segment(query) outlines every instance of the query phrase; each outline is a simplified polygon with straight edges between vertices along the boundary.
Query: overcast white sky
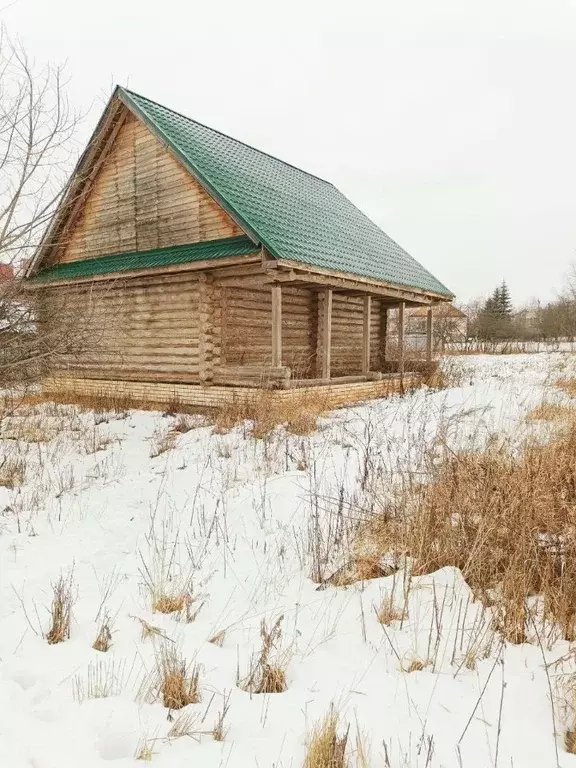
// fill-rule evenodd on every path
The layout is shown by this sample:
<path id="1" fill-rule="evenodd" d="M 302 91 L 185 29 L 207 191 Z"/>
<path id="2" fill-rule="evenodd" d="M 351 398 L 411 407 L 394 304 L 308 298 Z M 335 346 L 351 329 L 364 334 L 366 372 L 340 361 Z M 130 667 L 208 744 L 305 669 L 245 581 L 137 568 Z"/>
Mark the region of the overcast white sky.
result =
<path id="1" fill-rule="evenodd" d="M 81 128 L 81 140 L 86 141 L 115 82 L 121 84 L 332 181 L 387 232 L 453 290 L 461 301 L 488 292 L 505 277 L 516 301 L 551 297 L 576 254 L 576 0 L 292 0 L 283 3 L 272 0 L 95 0 L 18 0 L 1 11 L 1 18 L 37 60 L 68 61 L 71 103 L 88 114 Z"/>

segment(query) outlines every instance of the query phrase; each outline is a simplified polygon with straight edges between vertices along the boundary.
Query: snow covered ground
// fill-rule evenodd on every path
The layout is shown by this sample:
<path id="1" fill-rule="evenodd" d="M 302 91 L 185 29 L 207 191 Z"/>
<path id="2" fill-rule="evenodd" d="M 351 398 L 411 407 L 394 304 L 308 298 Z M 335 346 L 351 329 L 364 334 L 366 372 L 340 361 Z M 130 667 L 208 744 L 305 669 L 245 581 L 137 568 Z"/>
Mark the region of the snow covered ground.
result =
<path id="1" fill-rule="evenodd" d="M 152 763 L 158 767 L 301 768 L 309 733 L 334 702 L 344 727 L 350 723 L 351 765 L 361 764 L 354 750 L 357 731 L 368 746 L 370 767 L 485 768 L 492 765 L 537 768 L 558 765 L 576 767 L 576 756 L 565 753 L 560 736 L 555 737 L 549 683 L 539 645 L 503 646 L 490 630 L 489 615 L 473 600 L 458 571 L 451 568 L 413 579 L 407 599 L 407 617 L 388 626 L 378 623 L 376 611 L 387 594 L 401 597 L 405 573 L 340 587 L 319 585 L 310 578 L 320 568 L 326 577 L 342 564 L 352 513 L 408 475 L 425 477 L 430 456 L 439 460 L 446 449 L 469 448 L 500 439 L 518 441 L 537 426 L 523 419 L 546 396 L 561 399 L 549 386 L 554 377 L 576 375 L 576 355 L 547 353 L 532 355 L 462 357 L 446 361 L 459 385 L 443 391 L 420 390 L 410 395 L 339 410 L 320 420 L 318 433 L 308 437 L 289 435 L 280 427 L 266 441 L 251 438 L 248 424 L 218 435 L 199 418 L 171 449 L 150 458 L 175 419 L 158 413 L 95 414 L 67 406 L 37 405 L 35 415 L 5 421 L 0 457 L 25 464 L 25 482 L 14 489 L 0 487 L 0 766 L 15 768 L 90 768 L 103 765 L 138 766 L 135 756 L 144 744 L 152 748 Z M 161 645 L 199 665 L 201 701 L 172 714 L 145 691 Z M 260 695 L 242 690 L 254 655 L 261 649 L 261 620 L 270 626 L 281 617 L 282 634 L 273 657 L 286 666 L 287 691 Z M 74 600 L 70 639 L 51 645 L 46 642 L 53 585 L 61 575 L 72 579 Z M 147 582 L 170 576 L 172 585 L 191 584 L 195 617 L 153 612 Z M 92 648 L 103 615 L 113 620 L 112 648 L 105 654 Z M 216 741 L 211 733 L 226 702 L 225 740 Z M 186 736 L 168 735 L 184 711 L 188 715 Z M 547 662 L 561 658 L 569 649 L 567 642 L 545 651 Z M 143 621 L 162 632 L 143 638 Z M 479 661 L 467 665 L 472 647 Z"/>

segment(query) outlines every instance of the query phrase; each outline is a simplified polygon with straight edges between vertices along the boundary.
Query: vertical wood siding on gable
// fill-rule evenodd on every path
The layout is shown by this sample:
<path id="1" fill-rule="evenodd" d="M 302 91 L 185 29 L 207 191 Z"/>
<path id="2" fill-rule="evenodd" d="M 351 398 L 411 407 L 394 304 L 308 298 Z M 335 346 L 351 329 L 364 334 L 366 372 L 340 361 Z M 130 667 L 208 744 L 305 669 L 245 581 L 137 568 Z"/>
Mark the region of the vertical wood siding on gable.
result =
<path id="1" fill-rule="evenodd" d="M 114 253 L 145 250 L 223 238 L 242 234 L 241 230 L 223 209 L 213 200 L 169 151 L 137 117 L 129 113 L 87 196 L 82 212 L 67 234 L 54 262 L 65 262 Z"/>

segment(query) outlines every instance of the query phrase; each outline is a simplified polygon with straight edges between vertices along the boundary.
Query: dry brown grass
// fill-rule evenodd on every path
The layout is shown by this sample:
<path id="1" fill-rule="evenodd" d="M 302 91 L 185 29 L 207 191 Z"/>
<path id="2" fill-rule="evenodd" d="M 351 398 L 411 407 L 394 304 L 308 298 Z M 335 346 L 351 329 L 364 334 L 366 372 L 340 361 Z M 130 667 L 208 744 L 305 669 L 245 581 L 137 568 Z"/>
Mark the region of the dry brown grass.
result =
<path id="1" fill-rule="evenodd" d="M 276 392 L 269 390 L 261 390 L 256 397 L 239 395 L 217 409 L 214 420 L 214 431 L 220 435 L 247 420 L 252 422 L 252 435 L 257 438 L 265 438 L 276 427 L 283 424 L 289 432 L 299 435 L 309 434 L 317 430 L 317 417 L 330 409 L 328 397 L 324 392 L 300 392 L 296 390 L 288 399 L 281 399 Z"/>
<path id="2" fill-rule="evenodd" d="M 313 730 L 308 746 L 304 764 L 304 768 L 347 768 L 348 762 L 346 754 L 349 731 L 348 727 L 343 735 L 339 735 L 339 715 L 332 707 L 330 712 Z"/>
<path id="3" fill-rule="evenodd" d="M 567 640 L 576 640 L 576 424 L 572 423 L 557 432 L 548 444 L 527 444 L 520 456 L 493 448 L 484 452 L 455 455 L 446 461 L 430 484 L 406 492 L 367 525 L 363 532 L 381 552 L 398 557 L 408 555 L 414 559 L 415 575 L 429 573 L 446 566 L 458 567 L 476 595 L 494 608 L 498 629 L 510 642 L 524 642 L 532 618 L 527 609 L 527 597 L 534 595 L 543 595 L 544 619 L 552 619 Z"/>
<path id="4" fill-rule="evenodd" d="M 576 397 L 576 377 L 572 378 L 564 378 L 560 379 L 555 382 L 555 386 L 562 390 L 566 393 L 571 397 Z"/>
<path id="5" fill-rule="evenodd" d="M 54 439 L 61 429 L 58 424 L 48 420 L 42 416 L 38 416 L 30 414 L 7 419 L 2 425 L 1 435 L 3 439 L 14 440 L 18 440 L 28 443 L 47 443 Z"/>
<path id="6" fill-rule="evenodd" d="M 121 662 L 118 666 L 113 659 L 107 662 L 89 663 L 86 678 L 78 674 L 73 680 L 73 689 L 74 699 L 80 703 L 84 701 L 120 695 L 124 689 L 125 669 Z"/>
<path id="7" fill-rule="evenodd" d="M 152 611 L 166 614 L 178 614 L 179 619 L 188 623 L 194 622 L 205 603 L 203 600 L 196 599 L 187 589 L 179 589 L 176 587 L 173 591 L 169 591 L 166 585 L 164 589 L 158 589 L 151 593 Z"/>
<path id="8" fill-rule="evenodd" d="M 330 576 L 324 580 L 320 580 L 320 583 L 330 584 L 337 587 L 349 586 L 357 582 L 375 579 L 388 575 L 388 572 L 382 566 L 380 562 L 380 557 L 370 557 L 362 554 L 358 555 L 354 554 L 352 558 Z"/>
<path id="9" fill-rule="evenodd" d="M 383 596 L 381 603 L 377 611 L 377 618 L 379 623 L 385 625 L 389 625 L 396 621 L 404 621 L 407 617 L 407 611 L 404 606 L 400 606 L 395 602 L 393 593 L 390 593 Z"/>
<path id="10" fill-rule="evenodd" d="M 187 712 L 181 712 L 174 721 L 167 735 L 168 739 L 176 739 L 184 737 L 189 737 L 194 735 L 198 732 L 197 721 L 197 717 L 195 713 Z"/>
<path id="11" fill-rule="evenodd" d="M 132 616 L 131 618 L 133 618 L 139 622 L 141 626 L 141 640 L 144 641 L 151 638 L 160 637 L 166 640 L 170 640 L 166 635 L 161 628 L 150 624 L 143 619 L 139 617 Z"/>
<path id="12" fill-rule="evenodd" d="M 53 593 L 53 597 L 50 610 L 51 622 L 51 626 L 45 636 L 48 644 L 56 644 L 64 641 L 70 637 L 72 610 L 75 600 L 73 576 L 73 571 L 66 579 L 62 575 L 57 582 L 52 585 Z"/>
<path id="13" fill-rule="evenodd" d="M 225 638 L 226 630 L 221 630 L 211 637 L 208 642 L 222 648 Z"/>
<path id="14" fill-rule="evenodd" d="M 553 692 L 554 702 L 554 708 L 561 724 L 561 727 L 564 733 L 564 744 L 566 751 L 572 754 L 576 754 L 576 675 L 572 674 L 564 674 L 560 673 L 555 679 Z"/>
<path id="15" fill-rule="evenodd" d="M 4 456 L 0 461 L 0 486 L 12 489 L 23 484 L 25 478 L 26 468 L 26 461 L 21 457 Z"/>
<path id="16" fill-rule="evenodd" d="M 184 612 L 192 601 L 192 597 L 189 593 L 185 592 L 183 593 L 161 594 L 155 595 L 152 604 L 152 610 L 155 612 L 159 612 L 165 614 L 169 614 L 177 612 Z"/>
<path id="17" fill-rule="evenodd" d="M 154 739 L 143 738 L 138 744 L 135 751 L 134 758 L 141 761 L 151 761 L 154 754 Z"/>
<path id="18" fill-rule="evenodd" d="M 222 709 L 219 711 L 217 720 L 213 728 L 212 733 L 213 739 L 219 742 L 224 741 L 227 730 L 225 723 L 230 707 L 230 703 L 231 693 L 224 693 Z"/>
<path id="19" fill-rule="evenodd" d="M 161 700 L 165 707 L 171 710 L 179 710 L 187 706 L 201 701 L 201 695 L 199 679 L 201 667 L 197 664 L 188 664 L 185 658 L 180 655 L 175 645 L 164 642 L 157 652 L 155 660 L 155 668 L 151 674 L 146 677 L 140 688 L 139 697 L 149 702 Z"/>
<path id="20" fill-rule="evenodd" d="M 106 411 L 118 414 L 122 414 L 131 409 L 141 408 L 143 404 L 130 396 L 121 394 L 113 396 L 102 394 L 82 394 L 71 392 L 41 392 L 27 395 L 23 402 L 27 405 L 47 404 L 68 405 L 75 405 L 84 410 L 101 412 Z M 156 407 L 150 410 L 161 410 Z"/>
<path id="21" fill-rule="evenodd" d="M 197 415 L 193 416 L 182 413 L 177 415 L 172 427 L 173 430 L 178 433 L 183 434 L 202 426 L 206 426 L 207 422 L 205 418 Z"/>
<path id="22" fill-rule="evenodd" d="M 530 411 L 526 417 L 526 421 L 564 421 L 576 418 L 576 408 L 569 405 L 555 403 L 547 401 L 543 401 L 542 403 Z"/>
<path id="23" fill-rule="evenodd" d="M 417 656 L 412 656 L 404 661 L 402 668 L 405 672 L 410 673 L 419 671 L 423 671 L 426 667 L 431 666 L 432 662 L 428 660 L 424 660 Z"/>
<path id="24" fill-rule="evenodd" d="M 278 647 L 281 640 L 283 616 L 280 616 L 269 629 L 263 619 L 260 628 L 260 635 L 262 642 L 261 650 L 251 662 L 249 673 L 239 686 L 244 690 L 254 694 L 271 693 L 280 693 L 287 690 L 286 673 L 287 660 L 286 656 L 278 653 Z"/>
<path id="25" fill-rule="evenodd" d="M 102 652 L 107 652 L 110 648 L 112 644 L 112 619 L 107 615 L 105 615 L 100 624 L 96 638 L 92 646 L 96 650 Z"/>
<path id="26" fill-rule="evenodd" d="M 176 445 L 178 438 L 178 433 L 171 429 L 165 430 L 156 430 L 151 439 L 150 450 L 149 454 L 150 458 L 155 458 L 173 449 Z"/>
<path id="27" fill-rule="evenodd" d="M 114 438 L 98 429 L 96 425 L 85 431 L 81 437 L 81 442 L 84 452 L 89 455 L 105 450 L 110 445 L 114 442 Z"/>

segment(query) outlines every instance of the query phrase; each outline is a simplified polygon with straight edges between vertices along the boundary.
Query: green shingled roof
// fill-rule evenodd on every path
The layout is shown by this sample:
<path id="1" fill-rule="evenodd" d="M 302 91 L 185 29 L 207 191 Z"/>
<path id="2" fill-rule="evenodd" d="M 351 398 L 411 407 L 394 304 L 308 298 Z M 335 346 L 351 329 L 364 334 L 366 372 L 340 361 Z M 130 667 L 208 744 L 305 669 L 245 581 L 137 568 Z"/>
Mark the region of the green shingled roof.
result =
<path id="1" fill-rule="evenodd" d="M 436 293 L 449 297 L 450 291 L 387 235 L 331 184 L 232 138 L 183 116 L 144 97 L 119 87 L 118 94 L 155 132 L 161 135 L 181 159 L 254 239 L 262 243 L 274 257 L 303 263 L 315 267 L 343 272 Z"/>
<path id="2" fill-rule="evenodd" d="M 61 263 L 40 271 L 30 282 L 46 282 L 56 280 L 71 280 L 138 269 L 142 269 L 196 262 L 203 260 L 213 260 L 231 256 L 246 255 L 257 252 L 257 248 L 247 236 L 240 236 L 212 241 L 152 250 L 117 254 L 94 258 Z"/>

